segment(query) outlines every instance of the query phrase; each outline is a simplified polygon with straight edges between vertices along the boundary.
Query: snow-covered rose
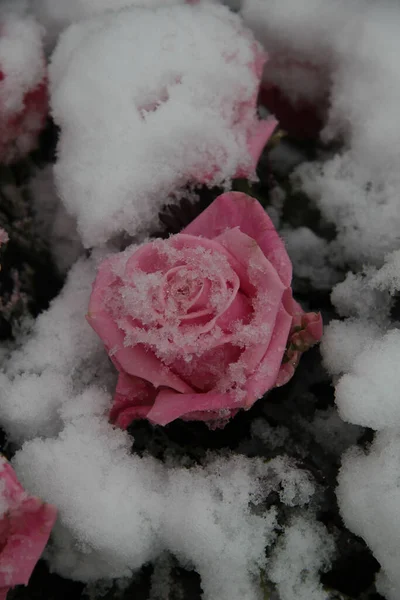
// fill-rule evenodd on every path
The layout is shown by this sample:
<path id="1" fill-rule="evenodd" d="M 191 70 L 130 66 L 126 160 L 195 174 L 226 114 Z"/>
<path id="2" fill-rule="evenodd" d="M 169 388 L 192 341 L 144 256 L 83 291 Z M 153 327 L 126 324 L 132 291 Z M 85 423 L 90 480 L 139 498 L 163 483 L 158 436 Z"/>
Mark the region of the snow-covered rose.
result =
<path id="1" fill-rule="evenodd" d="M 101 264 L 93 287 L 87 319 L 102 340 L 120 374 L 110 420 L 126 428 L 134 418 L 146 418 L 155 423 L 164 425 L 178 418 L 203 420 L 214 426 L 222 425 L 241 408 L 247 409 L 268 390 L 287 381 L 292 375 L 300 353 L 322 336 L 321 316 L 313 313 L 306 315 L 291 296 L 291 263 L 283 244 L 267 214 L 257 200 L 241 193 L 233 192 L 222 195 L 181 233 L 166 240 L 157 240 L 112 256 Z"/>
<path id="2" fill-rule="evenodd" d="M 63 35 L 51 59 L 50 72 L 52 115 L 60 130 L 55 176 L 58 192 L 70 214 L 77 218 L 78 228 L 85 247 L 99 246 L 123 232 L 136 237 L 139 231 L 150 231 L 163 204 L 189 187 L 205 184 L 209 187 L 224 186 L 235 177 L 254 178 L 259 157 L 277 124 L 275 118 L 259 119 L 256 107 L 260 81 L 267 56 L 239 17 L 221 5 L 201 2 L 194 5 L 164 6 L 153 10 L 138 8 L 115 12 L 75 24 Z"/>
<path id="3" fill-rule="evenodd" d="M 40 499 L 30 496 L 21 486 L 11 465 L 0 454 L 0 600 L 5 600 L 9 588 L 19 584 L 27 585 L 32 572 L 44 549 L 55 521 L 57 512 L 54 506 L 44 503 Z"/>

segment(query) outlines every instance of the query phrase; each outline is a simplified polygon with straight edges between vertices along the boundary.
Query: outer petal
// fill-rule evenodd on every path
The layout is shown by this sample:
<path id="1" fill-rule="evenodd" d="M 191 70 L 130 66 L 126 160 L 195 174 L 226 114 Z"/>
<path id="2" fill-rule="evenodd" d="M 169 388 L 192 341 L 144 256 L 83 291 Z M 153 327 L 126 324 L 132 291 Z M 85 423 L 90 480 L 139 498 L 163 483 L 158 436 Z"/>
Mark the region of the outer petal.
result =
<path id="1" fill-rule="evenodd" d="M 257 167 L 261 154 L 263 150 L 278 124 L 278 122 L 274 117 L 270 117 L 265 120 L 257 120 L 249 134 L 247 143 L 251 160 L 250 166 L 246 169 L 240 169 L 236 174 L 237 177 L 247 177 L 252 174 L 253 174 Z"/>
<path id="2" fill-rule="evenodd" d="M 181 392 L 190 392 L 194 390 L 162 364 L 152 351 L 138 344 L 133 347 L 124 347 L 124 333 L 117 325 L 114 318 L 107 311 L 105 305 L 105 294 L 109 292 L 116 283 L 117 279 L 116 270 L 122 262 L 120 254 L 103 262 L 100 267 L 92 290 L 87 317 L 88 322 L 102 340 L 111 358 L 119 370 L 124 370 L 129 374 L 147 380 L 156 387 L 167 386 Z"/>
<path id="3" fill-rule="evenodd" d="M 208 412 L 211 418 L 215 417 L 215 411 L 224 411 L 228 409 L 237 409 L 241 407 L 234 395 L 219 393 L 215 393 L 211 392 L 199 394 L 180 394 L 171 390 L 163 389 L 158 394 L 152 408 L 147 415 L 147 419 L 156 424 L 165 425 L 184 415 L 188 416 L 190 412 Z"/>
<path id="4" fill-rule="evenodd" d="M 124 371 L 128 374 L 148 381 L 155 387 L 166 386 L 181 392 L 190 392 L 194 390 L 174 374 L 160 361 L 152 351 L 139 343 L 132 347 L 124 347 L 124 333 L 114 323 L 111 317 L 105 313 L 99 314 L 90 313 L 87 317 L 89 323 L 100 337 L 109 353 L 111 359 L 120 371 Z"/>
<path id="5" fill-rule="evenodd" d="M 7 596 L 7 594 L 10 588 L 8 587 L 2 587 L 4 588 L 0 588 L 0 600 L 6 600 Z"/>
<path id="6" fill-rule="evenodd" d="M 248 342 L 242 354 L 241 360 L 246 366 L 247 376 L 250 376 L 266 352 L 277 326 L 276 321 L 285 288 L 275 269 L 265 256 L 256 242 L 251 238 L 237 229 L 230 229 L 216 238 L 235 258 L 243 268 L 248 270 L 250 282 L 254 287 L 255 312 L 252 326 L 260 332 L 263 339 L 257 339 L 257 332 L 255 331 L 253 341 Z"/>
<path id="7" fill-rule="evenodd" d="M 246 384 L 247 396 L 246 405 L 249 407 L 267 391 L 271 389 L 275 386 L 277 378 L 285 351 L 291 325 L 292 321 L 292 316 L 288 314 L 284 307 L 281 306 L 277 317 L 273 334 L 267 350 L 258 367 L 252 376 L 248 378 Z"/>
<path id="8" fill-rule="evenodd" d="M 137 377 L 131 376 L 121 371 L 119 377 L 114 399 L 113 405 L 110 412 L 110 421 L 123 429 L 127 428 L 133 420 L 146 418 L 147 414 L 153 405 L 157 392 L 155 388 L 149 383 Z"/>
<path id="9" fill-rule="evenodd" d="M 275 268 L 286 288 L 291 285 L 292 271 L 292 266 L 283 242 L 276 231 L 272 222 L 259 202 L 254 198 L 239 192 L 229 192 L 219 196 L 211 205 L 184 229 L 182 233 L 213 239 L 225 231 L 239 226 L 241 231 L 255 240 L 260 247 L 264 254 Z"/>
<path id="10" fill-rule="evenodd" d="M 221 380 L 229 368 L 230 364 L 234 363 L 239 359 L 243 352 L 240 347 L 227 341 L 227 342 L 219 344 L 198 356 L 195 354 L 191 356 L 191 360 L 188 362 L 182 357 L 174 361 L 171 366 L 174 372 L 190 385 L 193 386 L 195 393 L 204 393 L 211 392 Z"/>

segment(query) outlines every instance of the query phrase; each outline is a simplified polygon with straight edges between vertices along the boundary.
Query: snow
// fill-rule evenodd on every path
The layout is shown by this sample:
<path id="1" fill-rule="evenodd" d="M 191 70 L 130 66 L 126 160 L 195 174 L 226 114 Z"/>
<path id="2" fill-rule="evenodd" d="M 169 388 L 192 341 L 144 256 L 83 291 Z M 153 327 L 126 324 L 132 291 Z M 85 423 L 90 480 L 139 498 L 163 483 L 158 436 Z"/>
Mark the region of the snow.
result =
<path id="1" fill-rule="evenodd" d="M 52 166 L 48 166 L 37 173 L 29 185 L 29 191 L 31 195 L 35 212 L 35 220 L 38 234 L 48 242 L 54 263 L 61 274 L 65 274 L 83 252 L 83 247 L 77 231 L 76 220 L 67 213 L 57 193 Z"/>
<path id="2" fill-rule="evenodd" d="M 400 376 L 398 366 L 400 358 L 400 330 L 392 330 L 381 339 L 376 340 L 370 347 L 362 348 L 352 365 L 351 372 L 343 375 L 336 387 L 336 401 L 341 415 L 345 420 L 375 429 L 382 429 L 386 427 L 400 427 L 400 406 L 398 400 L 398 393 L 400 382 Z"/>
<path id="3" fill-rule="evenodd" d="M 0 42 L 0 60 L 1 70 L 4 76 L 0 90 L 1 114 L 13 115 L 23 109 L 23 99 L 26 92 L 36 88 L 45 76 L 45 67 L 42 52 L 42 31 L 38 23 L 23 10 L 24 5 L 16 2 L 16 8 L 8 4 L 0 4 L 0 16 L 2 31 Z"/>
<path id="4" fill-rule="evenodd" d="M 309 501 L 313 488 L 307 476 L 279 458 L 268 463 L 259 458 L 251 459 L 239 456 L 212 458 L 205 465 L 191 468 L 169 467 L 150 457 L 141 458 L 130 454 L 131 440 L 127 434 L 110 426 L 102 416 L 108 404 L 107 396 L 95 385 L 70 402 L 61 415 L 66 425 L 58 437 L 46 439 L 37 438 L 25 444 L 13 460 L 13 465 L 24 486 L 34 493 L 39 491 L 45 498 L 59 506 L 59 520 L 48 555 L 52 565 L 62 575 L 86 581 L 102 578 L 127 576 L 143 564 L 168 551 L 174 554 L 181 565 L 193 565 L 200 574 L 205 599 L 258 598 L 259 574 L 265 563 L 265 547 L 273 542 L 277 534 L 276 512 L 274 506 L 260 515 L 255 510 L 271 490 L 281 488 L 281 500 L 289 505 L 303 505 Z M 314 542 L 306 539 L 303 543 L 305 547 Z M 303 525 L 298 535 L 308 528 Z M 325 560 L 319 559 L 316 568 Z"/>
<path id="5" fill-rule="evenodd" d="M 288 600 L 324 600 L 328 597 L 319 580 L 319 570 L 325 571 L 330 565 L 334 550 L 333 540 L 323 525 L 303 516 L 297 516 L 291 521 L 286 528 L 284 535 L 279 541 L 272 556 L 272 563 L 268 573 L 271 580 L 276 586 L 281 598 Z"/>
<path id="6" fill-rule="evenodd" d="M 231 179 L 239 169 L 248 167 L 250 159 L 247 144 L 248 130 L 254 126 L 255 111 L 249 107 L 258 90 L 258 79 L 251 66 L 255 59 L 255 42 L 237 16 L 223 6 L 198 4 L 194 6 L 173 6 L 156 10 L 134 9 L 113 13 L 71 26 L 63 35 L 52 57 L 50 72 L 52 112 L 61 132 L 55 171 L 58 190 L 68 212 L 76 216 L 80 233 L 85 247 L 102 244 L 115 235 L 125 231 L 131 235 L 157 225 L 157 213 L 167 199 L 188 183 L 220 184 Z"/>
<path id="7" fill-rule="evenodd" d="M 265 74 L 265 80 L 278 85 L 295 102 L 307 100 L 320 101 L 325 93 L 325 87 L 329 82 L 329 70 L 332 52 L 331 45 L 335 35 L 345 24 L 350 9 L 346 9 L 345 2 L 330 3 L 323 0 L 306 0 L 299 3 L 294 0 L 284 0 L 280 2 L 265 2 L 261 0 L 243 0 L 241 12 L 246 23 L 255 33 L 257 37 L 268 49 L 271 55 L 271 66 Z"/>
<path id="8" fill-rule="evenodd" d="M 354 362 L 360 353 L 368 348 L 380 336 L 380 327 L 367 321 L 359 320 L 349 319 L 345 321 L 333 321 L 325 328 L 321 348 L 325 364 L 329 372 L 334 375 L 338 375 L 351 370 Z"/>
<path id="9" fill-rule="evenodd" d="M 302 279 L 309 281 L 314 288 L 324 290 L 330 290 L 334 284 L 338 282 L 340 277 L 334 266 L 330 265 L 330 247 L 328 242 L 324 238 L 320 237 L 307 227 L 299 227 L 295 229 L 284 229 L 281 233 L 286 243 L 286 248 L 293 265 L 293 269 L 296 277 Z"/>
<path id="10" fill-rule="evenodd" d="M 361 449 L 351 450 L 345 455 L 340 473 L 337 494 L 343 517 L 347 526 L 353 531 L 364 538 L 383 568 L 378 581 L 387 600 L 398 600 L 400 588 L 400 580 L 398 568 L 400 531 L 398 517 L 398 509 L 400 500 L 399 471 L 400 439 L 398 429 L 388 429 L 378 434 L 368 452 L 364 453 Z"/>
<path id="11" fill-rule="evenodd" d="M 85 318 L 94 272 L 94 260 L 81 260 L 72 269 L 64 289 L 54 301 L 48 311 L 39 316 L 20 348 L 16 349 L 3 363 L 3 371 L 0 375 L 0 418 L 11 439 L 18 443 L 40 435 L 55 435 L 59 430 L 61 423 L 58 411 L 63 402 L 67 402 L 93 378 L 98 377 L 100 381 L 106 382 L 112 370 L 104 353 L 102 344 L 86 322 Z"/>
<path id="12" fill-rule="evenodd" d="M 36 18 L 46 29 L 47 44 L 51 47 L 56 41 L 60 33 L 67 27 L 73 23 L 107 12 L 120 10 L 129 7 L 155 8 L 161 6 L 165 6 L 177 4 L 183 4 L 186 0 L 66 0 L 30 0 L 31 4 L 31 9 Z"/>

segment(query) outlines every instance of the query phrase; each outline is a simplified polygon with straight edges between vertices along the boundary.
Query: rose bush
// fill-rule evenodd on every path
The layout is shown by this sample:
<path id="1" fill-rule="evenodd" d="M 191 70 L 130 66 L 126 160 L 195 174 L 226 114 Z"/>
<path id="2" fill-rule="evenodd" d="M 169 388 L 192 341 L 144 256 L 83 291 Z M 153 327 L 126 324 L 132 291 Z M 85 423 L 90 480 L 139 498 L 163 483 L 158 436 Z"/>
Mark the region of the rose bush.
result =
<path id="1" fill-rule="evenodd" d="M 18 481 L 14 471 L 9 463 L 0 454 L 0 600 L 5 600 L 9 588 L 19 584 L 27 585 L 32 572 L 44 549 L 56 518 L 56 508 L 51 505 L 44 503 L 39 499 L 28 495 Z"/>
<path id="2" fill-rule="evenodd" d="M 164 240 L 157 240 L 112 256 L 101 264 L 92 291 L 87 319 L 102 340 L 120 374 L 110 419 L 125 429 L 133 419 L 146 418 L 155 423 L 164 425 L 178 418 L 204 420 L 214 427 L 222 425 L 241 408 L 247 409 L 268 390 L 289 380 L 301 353 L 322 336 L 321 315 L 313 313 L 306 314 L 293 299 L 291 288 L 291 263 L 284 246 L 271 221 L 258 201 L 242 193 L 232 192 L 221 195 L 181 233 Z"/>

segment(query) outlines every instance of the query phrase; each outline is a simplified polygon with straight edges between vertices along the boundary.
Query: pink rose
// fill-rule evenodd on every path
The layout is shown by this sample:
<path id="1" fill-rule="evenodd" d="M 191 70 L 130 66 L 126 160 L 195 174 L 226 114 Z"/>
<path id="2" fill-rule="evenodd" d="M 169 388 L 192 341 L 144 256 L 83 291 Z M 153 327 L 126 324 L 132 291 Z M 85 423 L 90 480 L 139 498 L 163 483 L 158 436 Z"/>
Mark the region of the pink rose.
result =
<path id="1" fill-rule="evenodd" d="M 242 193 L 232 192 L 221 195 L 181 233 L 166 240 L 157 240 L 112 256 L 101 264 L 93 287 L 87 319 L 102 340 L 120 374 L 110 417 L 120 427 L 126 428 L 133 419 L 145 418 L 162 426 L 178 418 L 204 420 L 214 427 L 223 425 L 241 408 L 247 409 L 268 390 L 287 381 L 293 373 L 301 352 L 320 339 L 322 332 L 321 316 L 315 313 L 305 314 L 292 297 L 291 285 L 292 269 L 286 250 L 271 221 L 258 201 Z"/>
<path id="2" fill-rule="evenodd" d="M 0 600 L 5 600 L 9 588 L 19 584 L 27 584 L 32 572 L 44 549 L 56 518 L 56 507 L 42 502 L 37 498 L 30 496 L 24 491 L 17 479 L 14 471 L 6 459 L 0 456 Z"/>

